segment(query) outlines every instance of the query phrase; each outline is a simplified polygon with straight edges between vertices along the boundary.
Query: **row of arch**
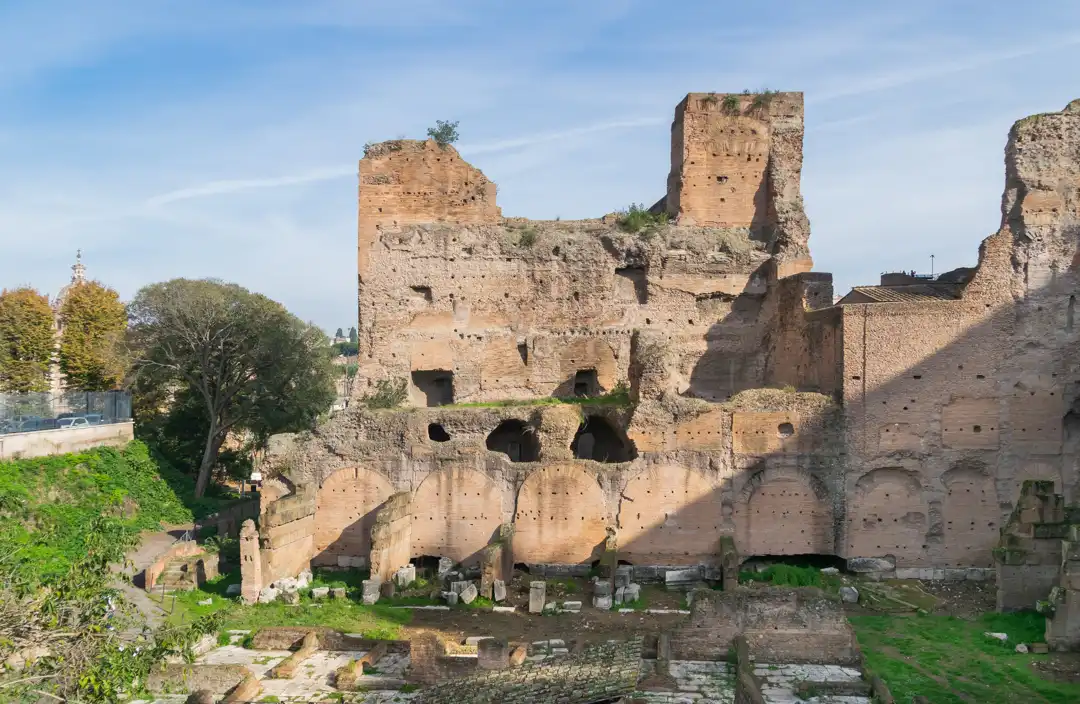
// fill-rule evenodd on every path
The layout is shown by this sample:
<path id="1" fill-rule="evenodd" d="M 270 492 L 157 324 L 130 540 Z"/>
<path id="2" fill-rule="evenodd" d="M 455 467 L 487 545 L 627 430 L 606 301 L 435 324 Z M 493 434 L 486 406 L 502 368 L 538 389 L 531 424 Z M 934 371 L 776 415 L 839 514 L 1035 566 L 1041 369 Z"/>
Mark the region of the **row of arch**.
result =
<path id="1" fill-rule="evenodd" d="M 608 463 L 618 463 L 630 461 L 636 458 L 637 454 L 632 442 L 604 418 L 597 416 L 588 416 L 582 422 L 575 434 L 570 447 L 575 458 Z M 511 462 L 533 462 L 540 459 L 540 444 L 533 426 L 520 419 L 509 419 L 501 422 L 486 438 L 485 446 L 488 450 L 505 454 Z M 429 440 L 439 443 L 451 441 L 451 435 L 441 423 L 430 423 L 427 430 Z"/>
<path id="2" fill-rule="evenodd" d="M 709 476 L 677 465 L 652 465 L 628 481 L 616 511 L 620 557 L 636 564 L 695 564 L 716 554 L 719 536 L 733 533 L 742 555 L 833 554 L 848 556 L 894 555 L 900 565 L 925 564 L 930 543 L 941 543 L 934 554 L 957 566 L 989 566 L 1001 516 L 993 479 L 977 470 L 950 470 L 943 478 L 946 490 L 940 503 L 926 501 L 918 473 L 900 468 L 877 469 L 862 476 L 839 510 L 826 486 L 816 477 L 798 470 L 769 469 L 755 473 L 736 498 L 726 500 Z M 517 495 L 514 547 L 515 561 L 533 563 L 582 563 L 592 560 L 607 536 L 609 502 L 598 480 L 572 463 L 545 466 L 528 474 Z M 412 556 L 439 555 L 462 561 L 473 560 L 496 534 L 502 521 L 504 501 L 503 489 L 487 475 L 472 468 L 453 466 L 430 473 L 413 492 Z M 366 557 L 370 550 L 370 532 L 378 507 L 395 492 L 387 477 L 367 468 L 348 468 L 330 475 L 318 491 L 315 536 L 315 562 L 337 564 L 338 556 Z"/>

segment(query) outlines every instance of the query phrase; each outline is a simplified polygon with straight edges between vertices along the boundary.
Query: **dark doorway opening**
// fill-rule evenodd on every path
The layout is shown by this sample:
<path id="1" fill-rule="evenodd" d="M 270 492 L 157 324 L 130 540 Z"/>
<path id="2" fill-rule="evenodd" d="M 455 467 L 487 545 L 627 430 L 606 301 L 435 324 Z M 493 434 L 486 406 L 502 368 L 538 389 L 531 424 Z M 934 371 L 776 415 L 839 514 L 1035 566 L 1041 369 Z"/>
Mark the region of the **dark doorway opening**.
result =
<path id="1" fill-rule="evenodd" d="M 412 372 L 412 383 L 425 396 L 426 406 L 431 407 L 445 405 L 453 403 L 453 373 L 449 371 L 438 370 Z"/>
<path id="2" fill-rule="evenodd" d="M 574 379 L 574 395 L 578 397 L 588 397 L 597 395 L 599 392 L 599 386 L 596 369 L 593 369 L 576 371 Z"/>
<path id="3" fill-rule="evenodd" d="M 428 438 L 435 442 L 446 442 L 451 439 L 449 434 L 441 424 L 435 423 L 431 423 L 428 427 Z"/>
<path id="4" fill-rule="evenodd" d="M 606 419 L 597 416 L 593 416 L 585 419 L 579 428 L 570 447 L 575 458 L 592 460 L 608 463 L 626 462 L 636 458 L 636 452 L 631 442 L 622 436 Z"/>
<path id="5" fill-rule="evenodd" d="M 509 419 L 499 424 L 487 437 L 486 446 L 488 450 L 504 453 L 509 457 L 511 462 L 532 462 L 538 460 L 539 448 L 534 429 L 519 419 Z"/>

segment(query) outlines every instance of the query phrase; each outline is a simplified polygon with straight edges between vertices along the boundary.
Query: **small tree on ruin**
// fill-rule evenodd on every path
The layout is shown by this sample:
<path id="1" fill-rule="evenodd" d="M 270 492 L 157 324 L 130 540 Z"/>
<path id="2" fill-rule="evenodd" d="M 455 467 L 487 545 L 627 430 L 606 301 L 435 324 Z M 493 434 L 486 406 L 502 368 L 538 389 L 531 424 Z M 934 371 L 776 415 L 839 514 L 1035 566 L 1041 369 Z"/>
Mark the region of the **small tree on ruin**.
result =
<path id="1" fill-rule="evenodd" d="M 452 144 L 458 140 L 459 136 L 457 129 L 458 125 L 458 121 L 448 121 L 436 120 L 436 127 L 428 128 L 427 135 L 442 147 Z"/>
<path id="2" fill-rule="evenodd" d="M 60 313 L 62 328 L 59 361 L 68 387 L 88 391 L 103 391 L 118 388 L 126 372 L 126 362 L 123 354 L 122 337 L 127 325 L 126 310 L 116 291 L 97 282 L 83 282 L 72 286 L 64 300 Z"/>
<path id="3" fill-rule="evenodd" d="M 53 313 L 46 298 L 33 289 L 25 287 L 9 291 L 0 292 L 0 391 L 21 393 L 47 391 L 49 387 L 49 367 L 54 347 Z"/>
<path id="4" fill-rule="evenodd" d="M 194 495 L 203 497 L 222 445 L 230 431 L 245 429 L 263 441 L 272 434 L 311 427 L 319 415 L 327 411 L 335 398 L 334 373 L 325 334 L 313 325 L 304 323 L 274 301 L 236 285 L 213 280 L 176 279 L 142 288 L 129 306 L 131 345 L 136 354 L 136 369 L 143 382 L 158 387 L 178 387 L 202 401 L 206 414 L 206 432 Z"/>

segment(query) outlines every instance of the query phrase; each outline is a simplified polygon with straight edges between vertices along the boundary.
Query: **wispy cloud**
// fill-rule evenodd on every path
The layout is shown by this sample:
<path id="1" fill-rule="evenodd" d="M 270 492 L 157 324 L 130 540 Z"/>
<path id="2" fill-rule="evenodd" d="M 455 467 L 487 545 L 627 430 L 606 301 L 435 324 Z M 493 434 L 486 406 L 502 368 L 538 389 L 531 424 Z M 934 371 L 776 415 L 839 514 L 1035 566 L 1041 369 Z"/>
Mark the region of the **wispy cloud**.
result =
<path id="1" fill-rule="evenodd" d="M 976 18 L 937 1 L 915 0 L 886 11 L 852 1 L 814 5 L 780 0 L 773 18 L 754 10 L 695 0 L 670 8 L 641 0 L 554 1 L 544 4 L 422 0 L 229 2 L 189 0 L 176 8 L 133 0 L 12 0 L 0 3 L 0 232 L 0 284 L 30 282 L 52 292 L 66 281 L 74 249 L 81 247 L 91 272 L 129 296 L 144 283 L 176 276 L 221 276 L 267 294 L 330 328 L 355 318 L 355 170 L 364 142 L 406 135 L 420 138 L 436 118 L 461 120 L 462 153 L 499 184 L 499 203 L 508 215 L 586 217 L 662 196 L 670 158 L 669 122 L 675 105 L 688 91 L 769 88 L 806 91 L 807 127 L 803 181 L 817 267 L 834 273 L 838 288 L 874 280 L 881 268 L 918 266 L 932 247 L 940 262 L 971 263 L 979 239 L 995 226 L 1002 179 L 1001 153 L 1009 123 L 1029 112 L 1059 109 L 1076 93 L 1075 73 L 1066 58 L 1076 51 L 1080 7 L 1069 0 L 1029 0 L 1023 14 L 986 2 Z"/>

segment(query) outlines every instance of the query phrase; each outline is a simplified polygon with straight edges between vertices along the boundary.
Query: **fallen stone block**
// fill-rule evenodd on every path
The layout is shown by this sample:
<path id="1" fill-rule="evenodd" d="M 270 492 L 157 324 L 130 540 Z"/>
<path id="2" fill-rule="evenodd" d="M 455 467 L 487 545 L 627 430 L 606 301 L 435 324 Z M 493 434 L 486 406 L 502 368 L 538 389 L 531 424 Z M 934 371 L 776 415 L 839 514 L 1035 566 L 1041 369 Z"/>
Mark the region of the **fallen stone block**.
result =
<path id="1" fill-rule="evenodd" d="M 316 632 L 310 631 L 305 636 L 299 649 L 273 668 L 269 673 L 269 677 L 275 679 L 292 679 L 300 665 L 318 650 L 318 638 Z"/>
<path id="2" fill-rule="evenodd" d="M 835 575 L 839 574 L 839 569 L 835 567 L 827 567 L 820 570 L 822 575 Z"/>
<path id="3" fill-rule="evenodd" d="M 895 562 L 887 558 L 877 558 L 859 557 L 849 559 L 846 564 L 848 571 L 858 573 L 889 572 L 895 571 Z M 942 569 L 942 578 L 945 572 Z"/>
<path id="4" fill-rule="evenodd" d="M 998 640 L 1004 643 L 1008 640 L 1008 636 L 1006 633 L 994 632 L 984 632 L 984 636 L 990 639 Z"/>
<path id="5" fill-rule="evenodd" d="M 328 587 L 321 587 L 319 588 L 313 588 L 311 591 L 311 595 L 313 599 L 325 599 L 329 596 L 330 588 Z"/>
<path id="6" fill-rule="evenodd" d="M 582 605 L 582 601 L 567 601 L 562 604 L 562 610 L 571 613 L 577 613 L 581 611 Z"/>
<path id="7" fill-rule="evenodd" d="M 380 581 L 376 579 L 371 579 L 362 581 L 362 603 L 366 605 L 371 605 L 376 603 L 380 597 Z"/>
<path id="8" fill-rule="evenodd" d="M 505 582 L 502 580 L 497 579 L 493 581 L 493 600 L 496 602 L 501 602 L 506 600 L 507 596 L 507 592 Z"/>
<path id="9" fill-rule="evenodd" d="M 390 581 L 381 582 L 379 586 L 379 592 L 381 597 L 388 598 L 393 598 L 396 593 L 396 588 L 395 584 L 392 580 Z"/>
<path id="10" fill-rule="evenodd" d="M 611 596 L 612 592 L 612 586 L 610 582 L 606 581 L 599 581 L 594 584 L 593 591 L 594 597 L 600 597 Z"/>
<path id="11" fill-rule="evenodd" d="M 1015 646 L 1015 652 L 1020 653 L 1028 653 L 1030 648 L 1025 644 L 1022 643 Z"/>
<path id="12" fill-rule="evenodd" d="M 859 599 L 859 593 L 856 588 L 849 586 L 842 586 L 839 590 L 839 594 L 843 602 L 848 603 L 858 603 Z"/>
<path id="13" fill-rule="evenodd" d="M 478 596 L 478 591 L 476 585 L 470 582 L 467 587 L 464 588 L 459 595 L 462 602 L 466 604 L 471 604 Z"/>
<path id="14" fill-rule="evenodd" d="M 451 582 L 450 586 L 450 590 L 460 595 L 465 588 L 471 584 L 471 582 L 464 580 L 460 580 Z"/>
<path id="15" fill-rule="evenodd" d="M 213 604 L 213 599 L 211 598 L 206 598 L 208 599 L 201 600 L 197 602 L 197 605 L 202 606 L 209 606 Z"/>
<path id="16" fill-rule="evenodd" d="M 613 603 L 619 605 L 623 604 L 625 599 L 625 594 L 626 590 L 625 587 L 618 587 L 615 591 L 613 599 Z"/>
<path id="17" fill-rule="evenodd" d="M 641 585 L 634 583 L 632 583 L 627 586 L 625 590 L 624 603 L 630 603 L 638 601 L 640 599 Z"/>
<path id="18" fill-rule="evenodd" d="M 339 587 L 337 588 L 330 588 L 329 593 L 330 598 L 335 599 L 345 599 L 347 595 L 347 590 L 343 587 Z"/>
<path id="19" fill-rule="evenodd" d="M 459 601 L 459 594 L 452 591 L 444 592 L 443 591 L 442 595 L 448 605 L 457 605 Z"/>
<path id="20" fill-rule="evenodd" d="M 592 603 L 595 608 L 605 610 L 610 610 L 612 606 L 612 596 L 594 596 Z"/>
<path id="21" fill-rule="evenodd" d="M 452 571 L 455 563 L 450 557 L 440 557 L 437 570 L 437 575 L 440 579 Z"/>
<path id="22" fill-rule="evenodd" d="M 227 694 L 220 704 L 238 704 L 255 701 L 262 690 L 262 686 L 259 680 L 250 670 L 240 683 Z"/>
<path id="23" fill-rule="evenodd" d="M 693 584 L 701 579 L 701 571 L 696 568 L 691 569 L 677 570 L 669 570 L 665 572 L 665 585 L 668 587 L 681 587 Z"/>
<path id="24" fill-rule="evenodd" d="M 280 593 L 279 590 L 271 586 L 268 586 L 259 591 L 258 603 L 269 603 L 275 601 L 278 597 Z"/>
<path id="25" fill-rule="evenodd" d="M 300 603 L 300 595 L 298 591 L 294 590 L 287 591 L 283 591 L 280 596 L 281 601 L 287 604 L 296 605 Z"/>
<path id="26" fill-rule="evenodd" d="M 512 606 L 499 606 L 497 605 L 492 607 L 492 612 L 512 613 L 516 611 L 516 608 Z"/>
<path id="27" fill-rule="evenodd" d="M 335 687 L 340 690 L 355 690 L 357 686 L 357 681 L 364 675 L 365 671 L 374 667 L 375 663 L 387 653 L 388 645 L 384 642 L 380 642 L 357 659 L 339 668 L 335 674 Z"/>
<path id="28" fill-rule="evenodd" d="M 633 567 L 629 565 L 621 565 L 616 568 L 614 576 L 614 584 L 616 588 L 628 586 L 632 579 Z"/>

